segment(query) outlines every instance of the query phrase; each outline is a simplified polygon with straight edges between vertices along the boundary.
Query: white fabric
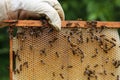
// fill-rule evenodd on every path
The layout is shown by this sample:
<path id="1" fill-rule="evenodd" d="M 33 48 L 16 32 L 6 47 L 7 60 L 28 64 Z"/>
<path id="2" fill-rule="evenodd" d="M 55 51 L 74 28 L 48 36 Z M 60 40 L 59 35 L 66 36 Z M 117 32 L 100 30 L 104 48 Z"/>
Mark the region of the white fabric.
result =
<path id="1" fill-rule="evenodd" d="M 0 0 L 0 20 L 3 20 L 7 18 L 7 15 L 6 12 L 7 14 L 6 10 L 5 1 L 4 0 Z"/>
<path id="2" fill-rule="evenodd" d="M 0 11 L 1 11 L 0 13 L 0 20 L 7 18 L 5 17 L 4 18 L 5 14 L 6 14 L 6 15 L 7 17 L 7 14 L 7 13 L 4 12 L 3 14 L 2 10 L 3 11 L 9 12 L 12 12 L 20 9 L 30 11 L 41 14 L 45 14 L 50 20 L 49 23 L 57 30 L 61 30 L 61 20 L 64 20 L 64 14 L 63 10 L 61 6 L 57 0 L 0 0 L 0 8 L 1 6 Z M 7 7 L 5 8 L 2 7 Z M 2 15 L 4 14 L 4 16 Z"/>

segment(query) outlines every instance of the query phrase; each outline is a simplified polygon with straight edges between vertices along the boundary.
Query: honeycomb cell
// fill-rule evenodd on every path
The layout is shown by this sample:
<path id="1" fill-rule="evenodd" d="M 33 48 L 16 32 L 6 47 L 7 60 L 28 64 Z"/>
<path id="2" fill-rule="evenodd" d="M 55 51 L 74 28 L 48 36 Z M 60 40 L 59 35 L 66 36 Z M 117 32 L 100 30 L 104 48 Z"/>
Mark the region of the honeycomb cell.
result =
<path id="1" fill-rule="evenodd" d="M 120 59 L 120 47 L 119 49 L 120 44 L 119 37 L 116 29 L 104 29 L 102 32 L 100 28 L 99 30 L 98 28 L 96 32 L 96 28 L 91 30 L 92 29 L 72 28 L 62 28 L 61 32 L 52 31 L 51 32 L 49 28 L 36 28 L 38 29 L 32 28 L 27 28 L 24 35 L 22 34 L 17 34 L 20 36 L 16 36 L 16 37 L 13 41 L 13 45 L 14 51 L 18 51 L 17 55 L 15 59 L 16 64 L 15 65 L 14 76 L 15 80 L 108 80 L 108 79 L 112 80 L 116 80 L 118 76 L 119 74 L 120 76 L 120 67 L 116 68 L 115 69 L 114 61 L 119 61 Z"/>

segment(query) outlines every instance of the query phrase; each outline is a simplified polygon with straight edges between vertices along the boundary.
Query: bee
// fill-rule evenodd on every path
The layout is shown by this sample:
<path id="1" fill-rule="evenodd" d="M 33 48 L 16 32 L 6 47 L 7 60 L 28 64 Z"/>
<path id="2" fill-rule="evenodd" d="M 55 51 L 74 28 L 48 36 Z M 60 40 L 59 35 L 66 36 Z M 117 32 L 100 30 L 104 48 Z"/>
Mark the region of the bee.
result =
<path id="1" fill-rule="evenodd" d="M 44 61 L 42 60 L 40 60 L 41 64 L 45 65 Z"/>
<path id="2" fill-rule="evenodd" d="M 113 73 L 110 74 L 113 76 L 115 76 L 115 74 Z"/>
<path id="3" fill-rule="evenodd" d="M 67 67 L 67 68 L 71 68 L 74 67 L 70 65 L 68 66 Z"/>
<path id="4" fill-rule="evenodd" d="M 66 38 L 68 36 L 64 34 L 63 37 Z"/>
<path id="5" fill-rule="evenodd" d="M 24 62 L 23 65 L 24 67 L 25 65 L 28 69 L 28 62 Z"/>
<path id="6" fill-rule="evenodd" d="M 15 56 L 18 60 L 19 61 L 21 61 L 20 55 L 18 53 L 18 49 L 17 52 L 16 51 Z"/>
<path id="7" fill-rule="evenodd" d="M 19 75 L 20 71 L 17 69 L 16 70 L 16 71 Z"/>
<path id="8" fill-rule="evenodd" d="M 54 40 L 53 38 L 52 40 L 48 42 L 52 48 L 53 45 L 52 44 L 59 38 L 55 37 L 54 36 Z"/>
<path id="9" fill-rule="evenodd" d="M 103 73 L 101 72 L 98 74 L 103 75 Z"/>
<path id="10" fill-rule="evenodd" d="M 41 56 L 43 53 L 46 57 L 47 53 L 46 55 L 46 49 L 45 48 L 41 50 L 40 51 Z"/>
<path id="11" fill-rule="evenodd" d="M 14 29 L 11 27 L 9 27 L 7 31 L 8 31 L 9 35 L 9 38 L 12 39 L 13 39 L 13 35 Z"/>
<path id="12" fill-rule="evenodd" d="M 115 46 L 116 46 L 116 44 L 108 39 L 105 39 L 106 41 L 112 44 L 113 44 L 109 49 L 109 50 Z"/>
<path id="13" fill-rule="evenodd" d="M 21 61 L 20 55 L 17 55 L 19 61 Z"/>
<path id="14" fill-rule="evenodd" d="M 32 31 L 30 31 L 30 35 L 33 36 L 34 34 L 34 32 Z"/>
<path id="15" fill-rule="evenodd" d="M 105 60 L 106 64 L 109 62 L 109 58 L 108 58 Z"/>
<path id="16" fill-rule="evenodd" d="M 81 58 L 80 62 L 81 60 L 81 64 L 83 62 L 83 58 Z"/>
<path id="17" fill-rule="evenodd" d="M 64 65 L 62 65 L 61 67 L 62 71 L 64 69 Z"/>
<path id="18" fill-rule="evenodd" d="M 86 39 L 86 43 L 88 43 L 89 42 L 89 38 L 87 37 Z"/>
<path id="19" fill-rule="evenodd" d="M 118 68 L 120 65 L 120 60 L 113 60 L 113 65 L 116 67 L 114 68 Z"/>
<path id="20" fill-rule="evenodd" d="M 95 35 L 94 34 L 94 39 L 98 41 L 99 37 Z"/>
<path id="21" fill-rule="evenodd" d="M 71 27 L 73 23 L 69 22 L 66 24 L 66 27 Z"/>
<path id="22" fill-rule="evenodd" d="M 74 35 L 73 34 L 73 32 L 70 32 L 70 36 Z"/>
<path id="23" fill-rule="evenodd" d="M 102 26 L 101 27 L 99 33 L 100 33 L 107 27 L 104 25 Z"/>
<path id="24" fill-rule="evenodd" d="M 105 71 L 104 69 L 104 74 L 107 75 L 106 69 Z"/>
<path id="25" fill-rule="evenodd" d="M 23 37 L 22 35 L 21 41 L 24 42 L 26 38 L 25 33 Z"/>
<path id="26" fill-rule="evenodd" d="M 87 65 L 87 68 L 90 68 L 90 65 Z"/>
<path id="27" fill-rule="evenodd" d="M 97 64 L 93 66 L 96 67 L 94 68 L 98 67 L 98 64 Z"/>
<path id="28" fill-rule="evenodd" d="M 20 67 L 20 71 L 22 71 L 22 64 L 18 67 Z"/>
<path id="29" fill-rule="evenodd" d="M 98 32 L 97 29 L 96 25 L 97 27 L 97 21 L 92 21 L 91 23 L 92 29 L 93 27 L 96 31 L 97 32 Z"/>
<path id="30" fill-rule="evenodd" d="M 64 78 L 63 74 L 59 74 L 62 79 L 64 79 Z"/>
<path id="31" fill-rule="evenodd" d="M 53 77 L 55 77 L 55 72 L 52 73 Z"/>
<path id="32" fill-rule="evenodd" d="M 22 38 L 21 41 L 24 42 L 24 38 Z"/>
<path id="33" fill-rule="evenodd" d="M 91 25 L 91 23 L 92 22 L 88 21 L 86 23 L 87 27 L 89 25 Z"/>
<path id="34" fill-rule="evenodd" d="M 77 27 L 74 28 L 73 29 L 72 27 L 71 32 L 75 33 L 79 30 L 78 29 Z"/>
<path id="35" fill-rule="evenodd" d="M 103 45 L 99 45 L 101 49 L 103 49 L 104 51 L 104 46 Z"/>
<path id="36" fill-rule="evenodd" d="M 108 50 L 108 45 L 106 43 L 104 46 L 104 50 Z"/>
<path id="37" fill-rule="evenodd" d="M 29 35 L 32 36 L 36 33 L 35 32 L 33 28 L 30 28 Z"/>
<path id="38" fill-rule="evenodd" d="M 107 35 L 102 34 L 104 35 L 100 35 L 100 37 L 105 37 Z"/>
<path id="39" fill-rule="evenodd" d="M 88 76 L 87 80 L 90 80 L 90 76 Z"/>
<path id="40" fill-rule="evenodd" d="M 99 46 L 103 45 L 103 40 L 102 42 L 101 38 L 98 37 L 98 40 L 97 40 L 99 44 Z"/>
<path id="41" fill-rule="evenodd" d="M 120 80 L 120 78 L 118 74 L 117 76 L 117 80 Z"/>
<path id="42" fill-rule="evenodd" d="M 106 53 L 108 53 L 108 50 L 102 50 Z"/>
<path id="43" fill-rule="evenodd" d="M 114 38 L 112 38 L 110 39 L 116 42 L 116 39 Z"/>
<path id="44" fill-rule="evenodd" d="M 84 56 L 83 54 L 81 57 L 81 62 L 83 62 Z"/>
<path id="45" fill-rule="evenodd" d="M 98 24 L 97 23 L 97 21 L 92 21 L 91 23 L 94 25 Z"/>
<path id="46" fill-rule="evenodd" d="M 15 75 L 17 72 L 15 68 L 13 70 Z"/>
<path id="47" fill-rule="evenodd" d="M 77 40 L 78 44 L 83 42 L 81 40 L 80 38 L 78 39 Z"/>
<path id="48" fill-rule="evenodd" d="M 72 50 L 72 54 L 74 55 L 77 54 L 75 50 Z"/>
<path id="49" fill-rule="evenodd" d="M 86 75 L 90 77 L 93 73 L 94 75 L 94 71 L 86 69 L 84 72 L 84 75 Z"/>
<path id="50" fill-rule="evenodd" d="M 95 48 L 95 53 L 98 54 L 98 50 L 99 49 Z"/>
<path id="51" fill-rule="evenodd" d="M 81 33 L 80 38 L 80 43 L 83 43 L 83 35 Z"/>
<path id="52" fill-rule="evenodd" d="M 12 52 L 14 56 L 15 60 L 17 57 L 18 61 L 21 61 L 20 55 L 18 53 L 18 49 L 15 53 L 15 51 Z"/>
<path id="53" fill-rule="evenodd" d="M 95 75 L 95 79 L 97 80 L 98 76 Z"/>
<path id="54" fill-rule="evenodd" d="M 93 58 L 97 57 L 97 55 L 95 54 L 90 57 Z"/>
<path id="55" fill-rule="evenodd" d="M 55 52 L 57 58 L 59 58 L 59 56 L 58 52 Z"/>
<path id="56" fill-rule="evenodd" d="M 76 49 L 78 50 L 80 54 L 84 55 L 84 52 L 79 48 Z"/>
<path id="57" fill-rule="evenodd" d="M 76 44 L 71 42 L 70 45 L 72 47 L 76 47 L 77 45 Z"/>
<path id="58" fill-rule="evenodd" d="M 93 41 L 94 43 L 94 37 L 92 36 L 90 38 L 92 43 Z"/>
<path id="59" fill-rule="evenodd" d="M 53 32 L 54 31 L 53 28 L 50 28 L 48 32 L 49 33 Z"/>
<path id="60" fill-rule="evenodd" d="M 53 47 L 53 45 L 51 41 L 49 41 L 50 46 Z"/>
<path id="61" fill-rule="evenodd" d="M 69 37 L 68 35 L 67 40 L 70 44 L 71 40 L 70 35 Z"/>

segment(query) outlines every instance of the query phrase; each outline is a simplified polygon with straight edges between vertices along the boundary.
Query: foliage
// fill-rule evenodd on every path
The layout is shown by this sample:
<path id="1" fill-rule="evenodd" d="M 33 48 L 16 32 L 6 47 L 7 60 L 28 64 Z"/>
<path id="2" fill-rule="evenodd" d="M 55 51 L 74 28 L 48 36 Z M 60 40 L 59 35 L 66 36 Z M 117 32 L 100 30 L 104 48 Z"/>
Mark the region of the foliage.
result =
<path id="1" fill-rule="evenodd" d="M 71 1 L 67 0 L 61 1 L 63 0 L 60 1 L 64 9 L 66 15 L 66 19 L 69 20 L 73 19 L 82 18 L 84 20 L 95 20 L 110 21 L 119 21 L 120 17 L 120 0 L 69 0 Z"/>
<path id="2" fill-rule="evenodd" d="M 66 20 L 78 20 L 76 19 L 80 18 L 84 20 L 95 20 L 110 21 L 119 21 L 120 19 L 120 0 L 59 0 L 64 10 L 66 16 Z M 4 76 L 3 75 L 8 74 L 8 70 L 7 72 L 4 68 L 1 67 L 6 67 L 6 65 L 4 64 L 8 64 L 8 58 L 8 57 L 3 56 L 4 55 L 8 54 L 6 55 L 8 56 L 9 50 L 9 40 L 7 30 L 7 28 L 2 28 L 4 29 L 0 29 L 0 56 L 1 56 L 3 57 L 0 57 L 1 58 L 0 61 L 2 61 L 7 60 L 5 63 L 2 63 L 0 65 L 1 69 L 0 67 L 0 71 L 1 73 L 2 72 L 3 70 L 4 74 L 2 74 L 0 73 L 0 76 L 2 75 L 3 76 L 3 78 L 1 76 L 0 78 L 0 80 L 8 80 L 9 79 L 4 79 L 4 77 Z"/>
<path id="3" fill-rule="evenodd" d="M 8 53 L 9 49 L 9 40 L 7 31 L 7 27 L 6 27 L 2 29 L 0 29 L 0 54 L 3 54 Z"/>

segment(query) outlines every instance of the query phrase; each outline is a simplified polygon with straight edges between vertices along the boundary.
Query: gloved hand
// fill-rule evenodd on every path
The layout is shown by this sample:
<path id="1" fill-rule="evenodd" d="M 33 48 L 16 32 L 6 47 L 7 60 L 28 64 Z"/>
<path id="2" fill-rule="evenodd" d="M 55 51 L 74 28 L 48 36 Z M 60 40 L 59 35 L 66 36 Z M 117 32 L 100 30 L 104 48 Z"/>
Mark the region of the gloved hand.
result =
<path id="1" fill-rule="evenodd" d="M 30 17 L 34 19 L 39 18 L 40 18 L 41 14 L 47 15 L 46 16 L 46 17 L 48 20 L 49 24 L 51 24 L 55 30 L 56 29 L 57 31 L 61 30 L 61 20 L 64 20 L 64 14 L 63 10 L 61 6 L 57 0 L 6 0 L 6 2 L 4 1 L 5 2 L 4 6 L 8 5 L 7 6 L 7 8 L 5 8 L 6 10 L 5 9 L 7 17 L 6 19 L 26 19 L 30 18 Z M 1 17 L 0 19 L 2 19 Z M 3 0 L 0 0 L 1 1 Z"/>

